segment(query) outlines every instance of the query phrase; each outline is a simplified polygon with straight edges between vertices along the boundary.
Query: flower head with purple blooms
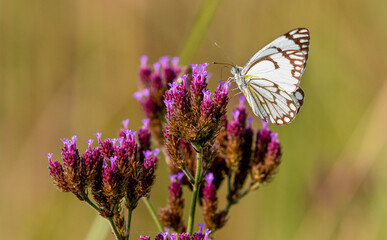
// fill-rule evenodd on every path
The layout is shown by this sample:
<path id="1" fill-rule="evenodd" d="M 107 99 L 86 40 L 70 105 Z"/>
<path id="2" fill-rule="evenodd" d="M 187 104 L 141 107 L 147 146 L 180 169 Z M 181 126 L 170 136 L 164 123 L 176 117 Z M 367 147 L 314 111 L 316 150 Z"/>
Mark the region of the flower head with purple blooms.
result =
<path id="1" fill-rule="evenodd" d="M 170 84 L 174 82 L 182 70 L 182 69 L 179 65 L 179 58 L 176 57 L 170 58 L 166 56 L 160 58 L 159 61 L 153 64 L 153 70 L 147 65 L 148 57 L 142 55 L 141 60 L 141 65 L 139 71 L 140 90 L 134 94 L 134 98 L 139 101 L 142 107 L 144 115 L 149 119 L 149 128 L 156 141 L 160 144 L 163 142 L 163 136 L 162 132 L 164 119 L 166 113 L 164 105 L 164 95 Z"/>
<path id="2" fill-rule="evenodd" d="M 119 130 L 117 138 L 103 138 L 101 133 L 95 134 L 99 147 L 93 147 L 94 140 L 86 140 L 87 148 L 82 154 L 78 151 L 76 135 L 70 139 L 63 139 L 62 157 L 63 163 L 53 160 L 53 153 L 47 153 L 50 175 L 58 189 L 64 192 L 71 192 L 82 201 L 88 204 L 109 222 L 116 239 L 129 240 L 132 213 L 141 200 L 146 204 L 160 232 L 154 240 L 209 240 L 211 235 L 226 224 L 232 206 L 236 204 L 249 193 L 272 180 L 281 162 L 282 151 L 278 135 L 269 129 L 267 122 L 262 122 L 262 128 L 253 131 L 253 118 L 248 117 L 243 96 L 239 98 L 239 103 L 228 118 L 226 114 L 229 100 L 228 95 L 231 82 L 220 82 L 212 92 L 208 87 L 209 76 L 206 69 L 208 64 L 191 64 L 191 73 L 178 76 L 182 71 L 177 58 L 162 57 L 151 68 L 148 64 L 148 58 L 143 55 L 139 72 L 140 90 L 133 95 L 142 106 L 143 113 L 147 118 L 143 120 L 143 125 L 135 133 L 129 129 L 129 119 L 122 121 L 123 128 Z M 167 190 L 168 200 L 167 205 L 156 212 L 150 201 L 151 189 L 155 180 L 159 153 L 163 153 L 171 173 L 169 186 Z M 197 205 L 201 207 L 204 223 L 198 224 L 200 230 L 194 233 L 195 215 Z M 184 221 L 183 216 L 185 204 L 184 191 L 191 191 L 188 220 Z M 218 189 L 226 181 L 227 193 L 224 197 Z M 224 208 L 219 208 L 218 201 L 223 196 L 227 203 Z M 140 240 L 151 240 L 150 236 L 140 236 Z M 153 144 L 159 147 L 152 149 Z"/>

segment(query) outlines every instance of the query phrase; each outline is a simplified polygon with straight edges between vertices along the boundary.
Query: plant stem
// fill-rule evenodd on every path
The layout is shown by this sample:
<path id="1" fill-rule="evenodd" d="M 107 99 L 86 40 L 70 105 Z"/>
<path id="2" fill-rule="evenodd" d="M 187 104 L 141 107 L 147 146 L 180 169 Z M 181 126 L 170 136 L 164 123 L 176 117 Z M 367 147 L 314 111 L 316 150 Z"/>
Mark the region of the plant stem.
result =
<path id="1" fill-rule="evenodd" d="M 228 212 L 232 205 L 236 204 L 238 201 L 248 194 L 251 190 L 255 190 L 259 188 L 259 186 L 255 187 L 257 188 L 252 189 L 251 186 L 242 193 L 235 199 L 228 199 L 228 202 L 226 208 L 225 206 L 225 211 Z"/>
<path id="2" fill-rule="evenodd" d="M 202 162 L 203 149 L 201 146 L 197 154 L 196 170 L 195 177 L 195 183 L 193 187 L 191 204 L 190 211 L 188 219 L 188 224 L 187 233 L 191 236 L 193 232 L 193 227 L 195 215 L 196 206 L 200 185 L 201 168 Z"/>
<path id="3" fill-rule="evenodd" d="M 85 202 L 96 211 L 99 213 L 99 207 L 90 200 L 86 193 L 82 193 L 82 196 Z"/>
<path id="4" fill-rule="evenodd" d="M 108 220 L 115 236 L 117 240 L 122 240 L 122 238 L 117 229 L 115 224 L 113 220 L 113 217 L 109 217 Z"/>
<path id="5" fill-rule="evenodd" d="M 193 186 L 195 182 L 195 180 L 189 171 L 188 171 L 185 167 L 181 169 L 187 177 L 189 181 Z"/>
<path id="6" fill-rule="evenodd" d="M 156 225 L 158 228 L 160 232 L 164 232 L 163 226 L 162 225 L 152 204 L 149 198 L 145 198 L 144 196 L 143 201 L 147 207 L 149 212 L 150 212 L 151 215 L 156 224 Z"/>
<path id="7" fill-rule="evenodd" d="M 126 234 L 127 232 L 127 240 L 129 240 L 130 232 L 131 221 L 133 209 L 131 208 L 126 209 L 128 210 L 127 221 Z"/>

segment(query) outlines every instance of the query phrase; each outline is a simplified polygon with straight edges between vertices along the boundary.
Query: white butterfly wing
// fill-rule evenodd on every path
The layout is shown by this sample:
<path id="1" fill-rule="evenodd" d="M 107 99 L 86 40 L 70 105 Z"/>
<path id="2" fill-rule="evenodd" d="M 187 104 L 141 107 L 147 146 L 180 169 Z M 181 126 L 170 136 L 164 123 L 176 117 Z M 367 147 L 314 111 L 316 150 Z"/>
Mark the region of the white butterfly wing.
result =
<path id="1" fill-rule="evenodd" d="M 292 93 L 296 91 L 299 85 L 304 65 L 306 60 L 304 55 L 301 51 L 293 50 L 286 50 L 265 56 L 256 60 L 245 67 L 242 71 L 242 77 L 243 75 L 247 82 L 249 78 L 262 78 L 267 79 L 277 84 L 283 90 L 289 93 Z"/>
<path id="2" fill-rule="evenodd" d="M 298 113 L 300 109 L 303 104 L 304 100 L 304 92 L 302 88 L 301 87 L 297 87 L 299 88 L 291 95 L 293 99 L 297 106 L 297 111 Z"/>
<path id="3" fill-rule="evenodd" d="M 270 119 L 271 122 L 278 125 L 282 125 L 290 123 L 295 117 L 299 108 L 297 102 L 293 99 L 292 95 L 283 90 L 280 86 L 275 83 L 274 82 L 264 78 L 250 78 L 248 81 L 248 86 L 244 93 L 248 102 L 252 108 L 254 114 L 264 119 Z"/>
<path id="4" fill-rule="evenodd" d="M 296 28 L 281 36 L 276 39 L 267 45 L 259 51 L 246 63 L 245 68 L 250 64 L 256 60 L 265 56 L 275 53 L 287 50 L 295 50 L 302 51 L 305 57 L 305 62 L 303 68 L 305 68 L 308 57 L 310 38 L 310 34 L 308 29 L 304 28 Z"/>

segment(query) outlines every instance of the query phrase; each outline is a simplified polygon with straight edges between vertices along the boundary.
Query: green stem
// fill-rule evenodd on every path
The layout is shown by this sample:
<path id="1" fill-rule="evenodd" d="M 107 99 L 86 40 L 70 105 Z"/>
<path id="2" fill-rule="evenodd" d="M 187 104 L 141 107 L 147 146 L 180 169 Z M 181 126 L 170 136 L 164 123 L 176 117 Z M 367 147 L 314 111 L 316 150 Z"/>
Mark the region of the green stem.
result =
<path id="1" fill-rule="evenodd" d="M 189 171 L 188 171 L 185 167 L 181 169 L 187 177 L 189 181 L 193 186 L 195 182 L 195 180 Z"/>
<path id="2" fill-rule="evenodd" d="M 85 202 L 96 211 L 99 213 L 99 207 L 90 200 L 86 193 L 82 193 L 82 197 Z"/>
<path id="3" fill-rule="evenodd" d="M 115 236 L 117 240 L 123 240 L 121 235 L 119 233 L 113 220 L 113 217 L 109 217 L 108 220 Z"/>
<path id="4" fill-rule="evenodd" d="M 127 221 L 126 234 L 127 232 L 127 239 L 129 240 L 130 232 L 131 221 L 133 209 L 131 208 L 126 209 L 128 210 Z"/>
<path id="5" fill-rule="evenodd" d="M 236 204 L 238 201 L 248 194 L 251 190 L 255 190 L 259 188 L 259 186 L 256 186 L 258 187 L 252 188 L 251 186 L 247 189 L 235 199 L 228 199 L 228 201 L 227 205 L 224 210 L 227 212 L 228 212 L 232 205 Z"/>
<path id="6" fill-rule="evenodd" d="M 150 212 L 151 215 L 156 224 L 156 225 L 158 228 L 160 232 L 164 232 L 163 226 L 162 225 L 152 204 L 149 198 L 143 198 L 143 201 L 147 207 L 149 212 Z"/>
<path id="7" fill-rule="evenodd" d="M 195 183 L 193 187 L 191 204 L 190 211 L 188 219 L 188 224 L 187 233 L 192 236 L 193 231 L 193 227 L 195 215 L 196 206 L 200 185 L 200 181 L 201 171 L 203 150 L 201 146 L 197 154 L 196 170 L 195 177 Z"/>

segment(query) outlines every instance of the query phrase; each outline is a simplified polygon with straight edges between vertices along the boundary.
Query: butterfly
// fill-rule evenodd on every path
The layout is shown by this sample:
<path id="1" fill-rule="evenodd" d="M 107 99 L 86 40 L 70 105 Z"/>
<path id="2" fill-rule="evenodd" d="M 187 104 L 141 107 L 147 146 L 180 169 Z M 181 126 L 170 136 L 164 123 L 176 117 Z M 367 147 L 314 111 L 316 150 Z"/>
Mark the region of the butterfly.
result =
<path id="1" fill-rule="evenodd" d="M 279 125 L 284 125 L 292 122 L 303 104 L 304 100 L 304 92 L 299 85 L 301 77 L 305 69 L 308 57 L 310 37 L 309 29 L 304 28 L 298 28 L 290 31 L 279 37 L 260 50 L 246 63 L 244 67 L 236 66 L 231 66 L 231 73 L 235 76 L 230 78 L 230 81 L 235 81 L 245 96 L 255 115 L 265 120 L 269 119 L 273 123 Z"/>

